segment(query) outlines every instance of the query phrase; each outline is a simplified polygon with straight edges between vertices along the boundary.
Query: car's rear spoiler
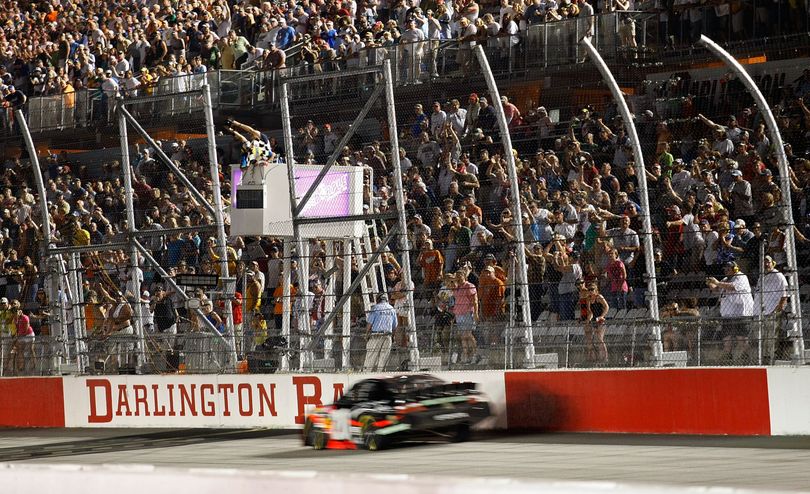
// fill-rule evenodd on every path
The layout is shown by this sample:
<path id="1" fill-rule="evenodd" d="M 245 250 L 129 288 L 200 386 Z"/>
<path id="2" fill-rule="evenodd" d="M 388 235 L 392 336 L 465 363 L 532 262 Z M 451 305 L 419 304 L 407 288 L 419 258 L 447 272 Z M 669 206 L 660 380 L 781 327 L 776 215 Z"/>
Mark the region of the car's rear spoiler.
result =
<path id="1" fill-rule="evenodd" d="M 455 382 L 442 384 L 420 389 L 407 394 L 407 397 L 417 401 L 427 399 L 454 396 L 461 396 L 471 394 L 480 394 L 477 390 L 478 384 L 471 382 Z"/>

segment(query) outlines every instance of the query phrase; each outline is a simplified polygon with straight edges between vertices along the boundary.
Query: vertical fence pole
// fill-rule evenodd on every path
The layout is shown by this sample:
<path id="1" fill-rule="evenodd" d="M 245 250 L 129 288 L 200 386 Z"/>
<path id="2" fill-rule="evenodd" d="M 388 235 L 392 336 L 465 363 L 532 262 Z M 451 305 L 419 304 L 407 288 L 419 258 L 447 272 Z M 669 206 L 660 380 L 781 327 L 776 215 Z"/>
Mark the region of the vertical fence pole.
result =
<path id="1" fill-rule="evenodd" d="M 282 320 L 281 335 L 286 339 L 288 347 L 291 348 L 291 334 L 292 308 L 291 273 L 291 243 L 288 239 L 283 242 L 282 293 Z M 290 367 L 290 363 L 289 352 L 286 352 L 282 355 L 281 366 L 281 371 L 289 371 Z"/>
<path id="2" fill-rule="evenodd" d="M 285 153 L 290 201 L 292 227 L 293 231 L 293 240 L 298 256 L 298 269 L 299 285 L 297 296 L 304 301 L 303 306 L 308 307 L 309 296 L 308 285 L 308 260 L 304 252 L 305 247 L 297 220 L 296 212 L 298 199 L 295 188 L 295 164 L 294 149 L 289 106 L 289 83 L 283 82 L 280 91 Z M 303 310 L 299 316 L 298 325 L 303 334 L 310 335 L 310 323 L 307 310 Z M 301 353 L 301 364 L 304 365 L 304 354 Z M 302 344 L 302 351 L 306 346 Z"/>
<path id="3" fill-rule="evenodd" d="M 780 187 L 782 191 L 782 207 L 784 208 L 786 224 L 785 235 L 785 250 L 787 261 L 787 275 L 790 287 L 790 309 L 791 313 L 788 323 L 788 335 L 794 337 L 793 359 L 795 363 L 804 364 L 804 345 L 802 323 L 802 316 L 800 311 L 799 284 L 795 246 L 794 223 L 791 194 L 790 169 L 784 149 L 784 145 L 778 126 L 768 103 L 756 84 L 745 69 L 736 60 L 733 56 L 706 36 L 702 34 L 700 42 L 731 69 L 743 83 L 759 107 L 769 131 L 772 144 L 776 153 L 779 170 Z"/>
<path id="4" fill-rule="evenodd" d="M 327 244 L 325 268 L 327 272 L 332 272 L 325 281 L 328 285 L 326 289 L 324 304 L 324 313 L 327 314 L 333 312 L 337 295 L 336 288 L 337 277 L 333 269 L 336 265 L 337 252 L 336 241 L 330 239 Z M 324 359 L 328 359 L 333 355 L 334 329 L 334 325 L 329 325 L 324 332 Z"/>
<path id="5" fill-rule="evenodd" d="M 763 284 L 765 247 L 765 242 L 760 241 L 759 247 L 757 268 L 758 270 L 758 279 L 757 285 L 759 288 L 757 291 L 757 298 L 755 302 L 757 310 L 758 333 L 757 354 L 757 361 L 758 365 L 762 365 L 763 355 L 763 321 L 764 299 L 764 288 Z M 773 360 L 773 355 L 771 355 L 771 360 Z"/>
<path id="6" fill-rule="evenodd" d="M 232 300 L 235 289 L 235 278 L 231 279 L 228 263 L 227 239 L 224 228 L 223 204 L 219 176 L 219 166 L 216 145 L 216 135 L 215 131 L 210 87 L 205 79 L 201 89 L 203 98 L 206 128 L 210 178 L 212 182 L 212 190 L 214 213 L 217 235 L 217 241 L 220 259 L 221 287 L 223 300 L 226 332 L 230 349 L 231 364 L 235 370 L 238 359 L 235 333 L 233 321 Z"/>
<path id="7" fill-rule="evenodd" d="M 342 342 L 341 348 L 342 350 L 341 370 L 347 370 L 351 369 L 351 310 L 352 302 L 348 301 L 342 308 L 342 322 L 341 326 Z M 343 279 L 342 288 L 344 293 L 351 284 L 351 273 L 352 245 L 349 240 L 343 240 L 342 244 L 343 264 L 342 281 Z"/>
<path id="8" fill-rule="evenodd" d="M 638 180 L 639 194 L 641 201 L 642 235 L 647 281 L 647 294 L 649 301 L 649 313 L 653 322 L 652 335 L 653 354 L 656 362 L 660 364 L 663 351 L 660 325 L 656 274 L 655 270 L 650 207 L 643 153 L 634 122 L 626 101 L 613 75 L 599 53 L 590 42 L 590 38 L 586 37 L 581 42 L 588 52 L 591 60 L 595 63 L 606 83 L 609 87 L 627 128 L 628 136 L 632 145 Z"/>
<path id="9" fill-rule="evenodd" d="M 118 118 L 121 154 L 121 166 L 126 197 L 126 215 L 130 240 L 136 233 L 132 181 L 132 170 L 130 162 L 126 115 L 123 111 L 124 107 L 123 100 L 118 102 Z M 145 338 L 143 328 L 143 307 L 141 301 L 141 286 L 138 274 L 140 254 L 132 242 L 129 253 L 130 257 L 131 283 L 134 314 L 134 327 L 137 338 L 137 367 L 140 368 L 145 363 Z M 109 100 L 109 104 L 116 105 L 115 100 Z"/>
<path id="10" fill-rule="evenodd" d="M 55 351 L 55 345 L 64 335 L 63 319 L 57 316 L 60 312 L 58 280 L 54 257 L 50 255 L 50 250 L 52 235 L 45 186 L 36 149 L 31 136 L 27 121 L 22 110 L 17 110 L 15 116 L 23 137 L 32 167 L 33 175 L 36 184 L 39 201 L 43 236 L 42 251 L 42 257 L 46 266 L 46 288 L 49 305 L 49 311 L 51 315 L 49 322 L 51 340 L 49 353 L 52 359 L 49 367 L 51 371 L 58 371 L 60 366 L 60 353 Z"/>
<path id="11" fill-rule="evenodd" d="M 394 86 L 390 60 L 383 63 L 383 72 L 386 96 L 385 98 L 390 140 L 391 154 L 395 192 L 395 198 L 397 206 L 399 230 L 398 234 L 402 268 L 401 281 L 406 291 L 406 306 L 408 314 L 407 332 L 408 336 L 409 358 L 411 370 L 418 370 L 420 358 L 416 328 L 413 286 L 410 257 L 410 246 L 407 234 L 407 221 L 405 216 L 403 180 L 399 152 L 398 131 L 397 127 L 394 94 Z M 379 245 L 377 248 L 381 249 L 385 246 Z"/>
<path id="12" fill-rule="evenodd" d="M 70 253 L 68 259 L 68 267 L 69 273 L 68 282 L 72 281 L 72 295 L 71 299 L 73 315 L 75 339 L 76 359 L 77 367 L 80 373 L 84 373 L 89 364 L 86 352 L 87 350 L 83 299 L 81 274 L 79 270 L 81 265 L 79 253 Z"/>
<path id="13" fill-rule="evenodd" d="M 484 51 L 480 44 L 474 49 L 486 81 L 492 100 L 492 106 L 496 113 L 503 146 L 503 155 L 506 162 L 510 185 L 510 198 L 512 205 L 512 218 L 516 223 L 514 231 L 515 241 L 516 271 L 515 282 L 518 286 L 515 295 L 521 306 L 521 313 L 515 316 L 520 321 L 518 326 L 523 330 L 522 337 L 525 343 L 524 367 L 533 368 L 535 351 L 534 346 L 529 293 L 527 278 L 527 264 L 525 252 L 526 247 L 522 223 L 522 210 L 520 198 L 520 190 L 511 138 L 501 102 L 499 91 Z"/>

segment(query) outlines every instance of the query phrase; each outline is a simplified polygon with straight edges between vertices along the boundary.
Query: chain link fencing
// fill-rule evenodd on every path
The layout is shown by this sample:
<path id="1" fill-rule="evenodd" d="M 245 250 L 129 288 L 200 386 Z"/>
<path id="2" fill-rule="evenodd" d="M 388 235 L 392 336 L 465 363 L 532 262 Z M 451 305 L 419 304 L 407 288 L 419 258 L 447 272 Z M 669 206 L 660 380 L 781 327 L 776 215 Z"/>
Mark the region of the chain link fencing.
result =
<path id="1" fill-rule="evenodd" d="M 798 104 L 794 99 L 777 111 L 786 122 L 786 140 L 792 143 L 794 226 L 780 221 L 778 195 L 783 192 L 773 179 L 775 168 L 747 93 L 729 78 L 719 90 L 681 73 L 640 83 L 630 75 L 618 77 L 634 112 L 648 173 L 661 321 L 650 320 L 643 255 L 638 238 L 639 203 L 630 150 L 623 145 L 624 128 L 607 89 L 598 80 L 584 80 L 573 86 L 535 85 L 502 93 L 521 112 L 508 122 L 519 174 L 524 217 L 515 220 L 496 121 L 480 111 L 487 89 L 469 82 L 459 93 L 426 85 L 424 92 L 398 92 L 396 129 L 403 171 L 411 288 L 402 280 L 404 261 L 395 217 L 365 220 L 361 234 L 347 237 L 325 219 L 349 214 L 326 201 L 312 212 L 305 246 L 294 246 L 282 228 L 231 240 L 227 256 L 234 289 L 224 292 L 241 311 L 242 329 L 234 328 L 238 362 L 234 362 L 225 323 L 222 285 L 192 291 L 193 298 L 212 301 L 210 317 L 200 317 L 156 269 L 157 264 L 175 281 L 180 274 L 217 274 L 219 243 L 210 226 L 215 219 L 201 201 L 212 202 L 204 117 L 197 94 L 133 101 L 129 111 L 150 135 L 167 137 L 160 146 L 203 196 L 196 199 L 170 168 L 150 151 L 130 124 L 129 141 L 134 176 L 136 238 L 143 246 L 141 303 L 143 340 L 134 334 L 95 338 L 107 319 L 97 316 L 89 292 L 127 295 L 131 249 L 103 245 L 128 242 L 120 156 L 85 157 L 61 179 L 68 182 L 83 169 L 82 188 L 100 188 L 93 200 L 113 226 L 110 234 L 91 232 L 95 210 L 88 210 L 91 251 L 63 259 L 65 272 L 79 274 L 68 297 L 68 309 L 58 315 L 70 329 L 65 340 L 49 343 L 46 332 L 37 336 L 34 366 L 8 372 L 49 372 L 52 357 L 87 356 L 78 372 L 129 372 L 140 354 L 143 372 L 277 372 L 352 370 L 560 368 L 601 366 L 766 365 L 793 362 L 792 346 L 799 334 L 797 317 L 784 311 L 787 293 L 781 283 L 760 283 L 774 268 L 786 274 L 785 228 L 806 234 L 806 145 L 793 125 Z M 377 92 L 381 81 L 371 72 L 339 74 L 312 65 L 290 75 L 317 75 L 312 79 L 288 80 L 292 149 L 281 131 L 267 133 L 275 156 L 259 170 L 282 167 L 281 181 L 287 180 L 285 161 L 291 154 L 297 163 L 321 166 L 335 153 L 335 170 L 362 168 L 362 186 L 353 190 L 368 215 L 396 212 L 396 184 L 392 177 L 391 136 L 384 98 L 363 108 Z M 395 304 L 401 329 L 392 336 L 391 356 L 378 369 L 367 368 L 367 313 L 382 292 L 393 302 L 412 297 L 412 305 Z M 527 362 L 514 254 L 518 248 L 526 249 L 534 359 Z M 731 298 L 706 279 L 738 276 L 723 270 L 731 260 L 746 278 L 752 296 L 743 310 L 725 310 Z M 461 276 L 472 282 L 478 293 L 478 320 L 473 329 L 458 324 L 457 303 L 466 296 L 455 287 Z M 171 293 L 177 334 L 158 331 L 152 308 L 158 286 Z M 730 114 L 748 135 L 726 155 L 713 149 L 715 124 L 728 126 Z M 53 205 L 61 246 L 76 245 L 68 220 L 76 210 L 82 226 L 86 215 L 71 203 L 65 215 L 57 198 Z M 752 212 L 746 215 L 728 191 L 735 169 L 752 185 Z M 224 193 L 230 195 L 228 164 L 239 162 L 240 148 L 228 138 L 218 138 Z M 374 265 L 342 308 L 332 310 L 366 264 Z M 652 358 L 654 327 L 661 329 L 665 360 Z M 101 140 L 113 147 L 119 140 L 115 125 L 101 130 Z M 806 279 L 804 240 L 799 236 L 799 280 Z M 160 109 L 177 108 L 171 128 Z M 523 228 L 526 245 L 516 245 L 513 231 Z M 407 77 L 408 65 L 396 64 L 396 77 Z M 761 156 L 763 167 L 744 156 L 753 152 Z M 804 305 L 810 293 L 803 285 L 798 290 Z M 348 108 L 340 102 L 349 97 L 360 104 Z M 285 271 L 291 281 L 286 293 L 282 282 Z M 98 305 L 118 306 L 102 296 Z M 350 128 L 355 135 L 338 147 Z M 459 117 L 477 109 L 478 118 Z M 297 274 L 307 265 L 303 285 Z M 625 273 L 612 257 L 614 248 Z M 352 124 L 361 109 L 366 116 Z"/>

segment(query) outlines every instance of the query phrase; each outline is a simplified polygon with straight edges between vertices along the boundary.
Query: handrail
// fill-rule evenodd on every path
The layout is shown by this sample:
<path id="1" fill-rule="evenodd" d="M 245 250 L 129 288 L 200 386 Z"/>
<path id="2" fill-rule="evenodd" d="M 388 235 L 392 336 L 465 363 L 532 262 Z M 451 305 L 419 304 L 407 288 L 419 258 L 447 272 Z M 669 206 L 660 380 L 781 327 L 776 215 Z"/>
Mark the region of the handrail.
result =
<path id="1" fill-rule="evenodd" d="M 519 50 L 503 40 L 512 37 L 508 34 L 476 40 L 491 50 L 500 50 L 501 56 L 505 53 L 508 63 L 499 69 L 501 74 L 519 74 L 521 70 L 571 64 L 582 57 L 575 47 L 576 41 L 584 35 L 583 28 L 589 21 L 583 17 L 534 24 L 517 33 Z M 365 48 L 359 58 L 337 58 L 321 65 L 360 65 L 372 57 L 377 63 L 387 58 L 392 60 L 396 85 L 415 83 L 418 79 L 452 77 L 458 73 L 455 57 L 460 45 L 457 40 L 421 41 L 415 49 L 404 43 L 381 47 Z M 293 61 L 304 45 L 300 40 L 286 49 L 288 67 L 284 69 L 261 69 L 253 65 L 244 70 L 225 70 L 209 71 L 206 75 L 212 88 L 216 107 L 252 107 L 264 100 L 264 104 L 277 105 L 277 85 L 284 76 L 309 70 L 306 64 Z M 64 94 L 29 98 L 26 108 L 30 128 L 33 132 L 89 126 L 105 119 L 106 99 L 99 88 L 91 88 Z M 618 33 L 620 20 L 629 14 L 646 27 L 637 31 L 637 37 L 642 46 L 657 37 L 648 32 L 646 24 L 657 24 L 659 12 L 635 10 L 597 14 L 593 16 L 593 24 L 596 31 L 593 41 L 606 61 L 625 61 L 633 48 L 622 47 Z M 194 85 L 200 74 L 162 77 L 156 86 L 143 92 L 150 92 L 157 97 L 164 97 Z M 155 110 L 159 116 L 176 114 L 176 108 L 160 108 Z M 752 40 L 728 42 L 730 46 L 753 46 Z M 418 67 L 419 63 L 435 64 L 435 74 L 429 66 L 426 74 Z M 691 48 L 685 56 L 694 55 Z M 675 52 L 670 52 L 669 60 Z"/>

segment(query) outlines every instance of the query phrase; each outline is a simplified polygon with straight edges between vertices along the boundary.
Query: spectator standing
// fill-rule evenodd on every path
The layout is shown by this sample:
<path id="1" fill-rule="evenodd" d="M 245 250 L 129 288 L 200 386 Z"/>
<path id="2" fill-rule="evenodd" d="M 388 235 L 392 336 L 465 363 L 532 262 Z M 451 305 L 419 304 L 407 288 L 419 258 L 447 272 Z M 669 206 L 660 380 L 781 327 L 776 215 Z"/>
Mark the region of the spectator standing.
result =
<path id="1" fill-rule="evenodd" d="M 366 341 L 366 355 L 363 370 L 369 372 L 375 372 L 384 370 L 390 354 L 392 343 L 392 335 L 398 326 L 396 310 L 388 302 L 388 296 L 384 293 L 377 296 L 377 302 L 370 310 L 367 316 Z"/>
<path id="2" fill-rule="evenodd" d="M 725 276 L 721 282 L 713 277 L 709 277 L 706 283 L 710 289 L 720 291 L 720 315 L 723 320 L 723 332 L 724 350 L 723 360 L 728 363 L 733 362 L 735 347 L 741 349 L 741 353 L 746 353 L 748 349 L 748 322 L 746 318 L 753 316 L 754 304 L 750 286 L 747 276 L 741 272 L 735 262 L 727 262 L 723 266 Z"/>
<path id="3" fill-rule="evenodd" d="M 488 326 L 488 343 L 492 346 L 497 344 L 499 335 L 496 329 L 497 323 L 503 321 L 505 302 L 506 287 L 504 282 L 496 276 L 494 266 L 486 266 L 481 273 L 479 280 L 478 296 L 480 300 L 481 312 L 481 319 L 483 323 L 495 323 Z"/>
<path id="4" fill-rule="evenodd" d="M 154 324 L 158 332 L 162 335 L 164 335 L 159 343 L 163 345 L 163 348 L 167 350 L 173 348 L 174 337 L 177 333 L 177 328 L 178 314 L 171 299 L 161 285 L 154 288 L 154 297 L 153 301 L 154 305 Z"/>
<path id="5" fill-rule="evenodd" d="M 274 308 L 273 312 L 274 316 L 275 329 L 279 330 L 282 328 L 283 316 L 283 306 L 284 302 L 283 298 L 283 288 L 284 290 L 283 281 L 284 279 L 283 274 L 278 274 L 278 283 L 272 294 L 274 302 Z M 296 294 L 296 286 L 290 282 L 289 287 L 289 295 L 291 299 L 294 299 Z"/>
<path id="6" fill-rule="evenodd" d="M 390 297 L 393 302 L 393 306 L 396 310 L 398 322 L 398 327 L 394 335 L 394 346 L 399 349 L 404 349 L 408 347 L 408 331 L 410 313 L 408 305 L 408 291 L 414 291 L 414 285 L 411 280 L 409 288 L 405 283 L 403 278 L 398 270 L 390 269 L 388 272 L 388 281 Z"/>
<path id="7" fill-rule="evenodd" d="M 733 169 L 731 175 L 735 178 L 727 192 L 727 197 L 731 204 L 733 215 L 746 221 L 751 222 L 753 219 L 754 211 L 752 199 L 752 190 L 751 183 L 744 179 L 743 174 L 739 169 Z"/>
<path id="8" fill-rule="evenodd" d="M 560 320 L 570 320 L 574 319 L 575 298 L 577 295 L 577 282 L 583 279 L 583 270 L 579 263 L 579 252 L 566 253 L 563 249 L 557 251 L 554 255 L 553 265 L 561 274 L 558 291 L 559 297 L 559 312 Z M 558 238 L 558 242 L 564 242 L 564 241 Z"/>
<path id="9" fill-rule="evenodd" d="M 586 346 L 588 360 L 593 363 L 604 364 L 608 362 L 608 356 L 606 344 L 604 340 L 604 334 L 605 330 L 604 325 L 605 319 L 609 311 L 609 307 L 608 303 L 600 293 L 596 283 L 591 283 L 585 284 L 579 279 L 576 284 L 579 291 L 579 299 L 580 319 L 584 325 L 585 342 Z M 595 304 L 601 306 L 601 313 L 597 316 L 594 309 Z"/>
<path id="10" fill-rule="evenodd" d="M 780 344 L 783 338 L 782 329 L 784 325 L 784 315 L 788 300 L 788 283 L 786 277 L 776 269 L 776 264 L 772 256 L 764 256 L 764 271 L 755 290 L 755 300 L 756 310 L 762 314 L 762 349 L 763 363 L 773 365 L 775 360 L 780 354 Z"/>
<path id="11" fill-rule="evenodd" d="M 429 119 L 430 123 L 430 132 L 435 138 L 439 138 L 447 120 L 447 114 L 442 109 L 441 102 L 435 101 L 432 107 L 433 111 L 431 114 Z"/>
<path id="12" fill-rule="evenodd" d="M 28 316 L 23 313 L 18 301 L 15 301 L 14 312 L 15 338 L 14 336 L 14 360 L 13 371 L 16 375 L 21 373 L 25 375 L 31 374 L 36 368 L 36 356 L 34 351 L 35 335 Z"/>
<path id="13" fill-rule="evenodd" d="M 440 250 L 434 248 L 433 240 L 427 239 L 417 261 L 423 272 L 423 281 L 426 288 L 435 288 L 441 282 L 441 278 L 444 268 L 444 258 Z"/>
<path id="14" fill-rule="evenodd" d="M 246 273 L 247 277 L 247 285 L 245 295 L 245 314 L 243 315 L 249 324 L 251 318 L 260 315 L 262 300 L 262 287 L 260 277 L 259 278 L 260 272 L 249 272 Z"/>
<path id="15" fill-rule="evenodd" d="M 466 364 L 473 363 L 474 359 L 478 360 L 476 338 L 474 334 L 479 318 L 479 307 L 476 286 L 468 281 L 468 271 L 463 268 L 456 272 L 456 284 L 453 290 L 455 302 L 452 309 L 455 316 L 455 328 L 458 334 L 462 349 L 459 363 Z M 451 357 L 451 363 L 455 363 L 455 359 Z"/>
<path id="16" fill-rule="evenodd" d="M 609 304 L 617 309 L 626 309 L 626 303 L 628 290 L 627 277 L 627 272 L 625 264 L 620 260 L 616 249 L 611 249 L 610 254 L 610 260 L 607 265 L 606 269 Z"/>
<path id="17" fill-rule="evenodd" d="M 10 307 L 8 298 L 2 297 L 0 300 L 0 351 L 3 351 L 0 355 L 0 360 L 2 360 L 3 374 L 8 375 L 13 367 L 11 359 L 11 351 L 13 347 L 14 323 L 15 312 Z"/>
<path id="18" fill-rule="evenodd" d="M 608 238 L 612 240 L 614 246 L 617 251 L 622 262 L 627 266 L 632 263 L 640 247 L 640 243 L 638 235 L 635 231 L 630 228 L 631 219 L 626 215 L 622 215 L 620 219 L 620 226 L 607 232 Z"/>

